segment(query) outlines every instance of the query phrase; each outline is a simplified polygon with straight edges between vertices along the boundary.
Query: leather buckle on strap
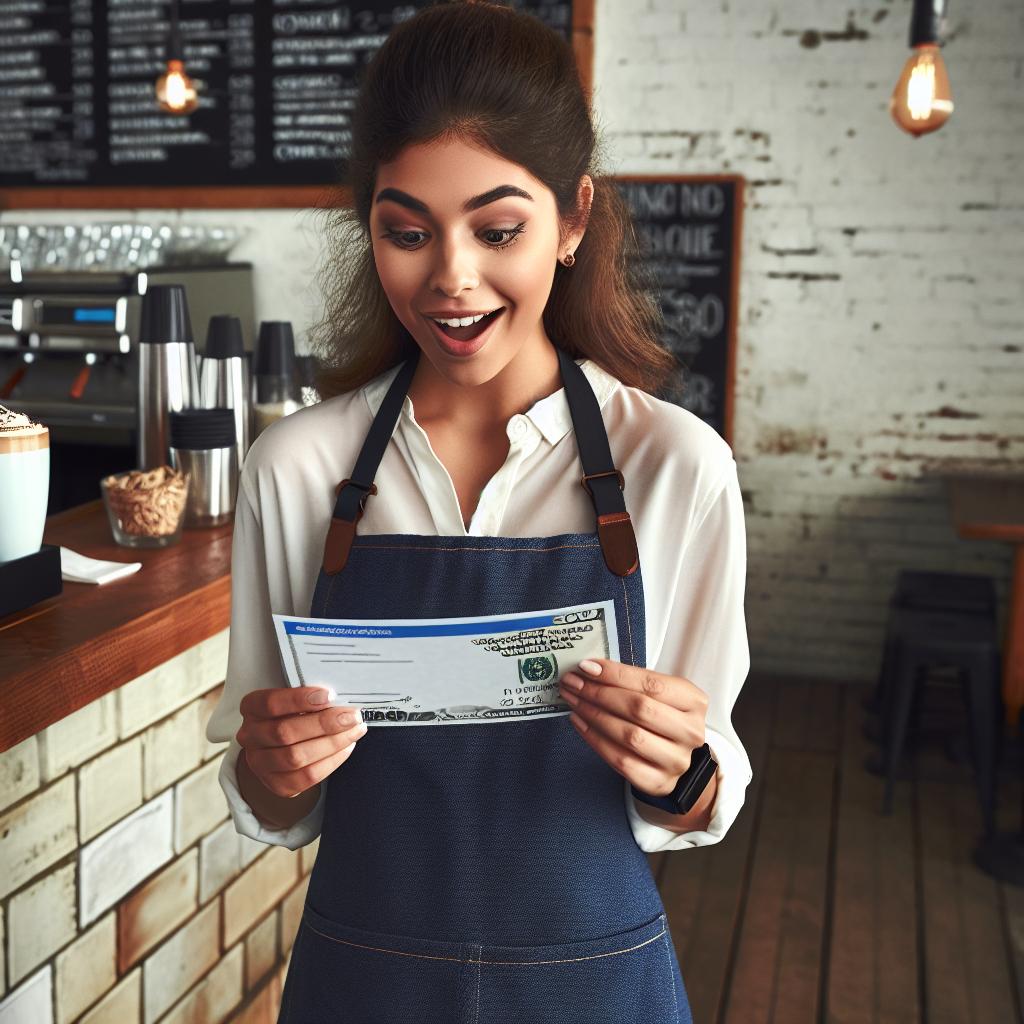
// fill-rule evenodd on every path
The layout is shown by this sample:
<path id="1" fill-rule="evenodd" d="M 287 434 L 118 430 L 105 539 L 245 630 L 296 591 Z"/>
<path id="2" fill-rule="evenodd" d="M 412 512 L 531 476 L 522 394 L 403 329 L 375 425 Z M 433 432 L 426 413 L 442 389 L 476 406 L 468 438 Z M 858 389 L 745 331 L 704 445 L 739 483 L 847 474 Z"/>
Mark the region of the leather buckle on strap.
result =
<path id="1" fill-rule="evenodd" d="M 345 478 L 337 485 L 335 493 L 337 497 L 343 487 L 350 484 L 364 491 L 365 492 L 360 501 L 360 508 L 364 507 L 366 499 L 369 495 L 377 495 L 377 488 L 375 482 L 368 485 L 360 483 L 349 478 Z"/>
<path id="2" fill-rule="evenodd" d="M 581 479 L 581 484 L 588 492 L 593 500 L 594 495 L 588 480 L 613 475 L 617 476 L 620 490 L 624 490 L 624 480 L 622 472 L 616 469 L 583 475 Z"/>
<path id="3" fill-rule="evenodd" d="M 358 521 L 362 518 L 366 499 L 369 495 L 378 493 L 375 484 L 365 485 L 346 477 L 336 486 L 336 497 L 343 487 L 350 484 L 364 491 L 360 498 L 355 520 L 349 521 L 332 516 L 325 543 L 323 562 L 323 571 L 330 576 L 339 572 L 346 566 L 354 538 Z"/>

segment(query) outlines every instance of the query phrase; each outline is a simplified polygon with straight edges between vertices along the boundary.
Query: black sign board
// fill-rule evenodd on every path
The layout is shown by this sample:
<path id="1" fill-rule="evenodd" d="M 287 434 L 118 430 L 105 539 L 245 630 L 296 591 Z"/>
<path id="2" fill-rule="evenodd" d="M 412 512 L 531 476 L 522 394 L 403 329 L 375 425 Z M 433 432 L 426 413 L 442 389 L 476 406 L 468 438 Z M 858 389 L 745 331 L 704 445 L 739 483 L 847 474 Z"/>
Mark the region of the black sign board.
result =
<path id="1" fill-rule="evenodd" d="M 359 4 L 292 3 L 281 0 L 183 0 L 179 9 L 186 72 L 197 81 L 201 106 L 188 116 L 165 113 L 155 103 L 154 84 L 164 68 L 171 5 L 150 0 L 73 0 L 43 4 L 0 0 L 0 190 L 40 187 L 325 186 L 336 182 L 349 145 L 349 120 L 362 70 L 394 24 L 412 15 L 420 5 L 366 0 Z M 573 3 L 513 2 L 571 38 L 573 30 Z"/>
<path id="2" fill-rule="evenodd" d="M 677 356 L 684 368 L 657 395 L 694 413 L 714 427 L 731 445 L 739 261 L 744 178 L 737 176 L 635 176 L 615 179 L 632 212 L 642 259 L 643 282 L 654 290 L 664 318 L 663 344 Z"/>

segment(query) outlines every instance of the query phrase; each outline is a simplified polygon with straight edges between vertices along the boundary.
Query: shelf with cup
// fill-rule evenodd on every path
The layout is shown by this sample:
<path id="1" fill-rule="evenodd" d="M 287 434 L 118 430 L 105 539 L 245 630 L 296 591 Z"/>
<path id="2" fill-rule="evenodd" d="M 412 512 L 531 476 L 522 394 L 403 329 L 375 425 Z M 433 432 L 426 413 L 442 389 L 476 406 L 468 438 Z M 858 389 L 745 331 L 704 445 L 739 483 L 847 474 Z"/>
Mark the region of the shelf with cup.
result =
<path id="1" fill-rule="evenodd" d="M 91 501 L 48 517 L 42 543 L 65 546 L 94 559 L 143 562 L 142 569 L 126 578 L 102 585 L 64 582 L 63 593 L 0 619 L 0 752 L 228 627 L 230 616 L 230 563 L 233 523 L 183 530 L 179 543 L 163 548 L 125 548 L 115 544 L 102 500 Z"/>

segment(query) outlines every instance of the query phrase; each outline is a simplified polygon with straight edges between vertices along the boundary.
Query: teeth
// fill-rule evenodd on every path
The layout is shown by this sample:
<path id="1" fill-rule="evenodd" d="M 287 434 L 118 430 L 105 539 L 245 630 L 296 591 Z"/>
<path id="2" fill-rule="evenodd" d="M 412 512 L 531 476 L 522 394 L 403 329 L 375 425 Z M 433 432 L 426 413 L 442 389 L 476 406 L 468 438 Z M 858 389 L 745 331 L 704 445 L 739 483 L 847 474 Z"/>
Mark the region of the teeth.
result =
<path id="1" fill-rule="evenodd" d="M 490 314 L 482 314 L 472 317 L 448 319 L 431 318 L 437 323 L 453 327 L 464 327 L 479 322 L 485 316 Z"/>

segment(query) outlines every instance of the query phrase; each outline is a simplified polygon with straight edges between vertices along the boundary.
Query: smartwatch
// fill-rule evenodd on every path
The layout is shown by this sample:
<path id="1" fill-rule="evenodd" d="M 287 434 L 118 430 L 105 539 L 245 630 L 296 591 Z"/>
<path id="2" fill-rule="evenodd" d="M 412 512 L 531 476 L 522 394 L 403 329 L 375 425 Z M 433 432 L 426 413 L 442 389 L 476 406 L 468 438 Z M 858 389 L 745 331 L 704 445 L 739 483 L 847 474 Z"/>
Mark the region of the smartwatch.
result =
<path id="1" fill-rule="evenodd" d="M 718 765 L 711 753 L 710 746 L 706 743 L 693 751 L 690 766 L 686 772 L 680 777 L 671 793 L 663 796 L 655 796 L 638 791 L 631 783 L 630 789 L 635 799 L 673 814 L 685 814 L 691 809 L 716 772 Z"/>

